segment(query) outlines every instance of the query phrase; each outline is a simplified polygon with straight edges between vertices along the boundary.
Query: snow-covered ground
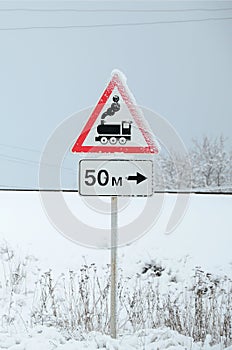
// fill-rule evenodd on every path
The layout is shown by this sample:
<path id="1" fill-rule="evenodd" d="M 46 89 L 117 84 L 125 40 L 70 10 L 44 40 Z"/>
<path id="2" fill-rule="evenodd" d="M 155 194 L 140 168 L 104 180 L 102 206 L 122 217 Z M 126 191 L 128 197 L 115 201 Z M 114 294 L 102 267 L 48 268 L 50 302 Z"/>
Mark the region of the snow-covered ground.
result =
<path id="1" fill-rule="evenodd" d="M 193 270 L 195 266 L 201 267 L 203 271 L 211 273 L 216 276 L 226 275 L 232 278 L 232 258 L 231 254 L 232 236 L 232 222 L 231 218 L 232 196 L 224 195 L 192 195 L 188 209 L 181 223 L 171 235 L 165 235 L 165 228 L 177 195 L 165 195 L 165 202 L 160 216 L 153 228 L 144 236 L 130 245 L 119 249 L 119 266 L 122 270 L 124 276 L 131 278 L 137 274 L 141 275 L 144 280 L 147 275 L 141 273 L 152 263 L 165 269 L 159 282 L 161 292 L 165 292 L 170 279 L 174 279 L 177 287 L 183 288 L 193 276 Z M 52 226 L 42 208 L 39 194 L 35 192 L 0 192 L 0 233 L 3 243 L 4 239 L 22 259 L 27 256 L 26 264 L 30 265 L 35 280 L 38 272 L 36 265 L 43 271 L 51 269 L 56 276 L 71 270 L 79 270 L 82 264 L 96 263 L 99 275 L 110 261 L 110 254 L 108 250 L 92 249 L 81 246 L 66 239 Z M 157 329 L 136 331 L 132 334 L 124 335 L 116 340 L 111 340 L 110 337 L 96 332 L 90 332 L 82 342 L 72 339 L 68 340 L 57 330 L 51 327 L 38 326 L 31 330 L 27 325 L 23 331 L 14 335 L 11 327 L 6 333 L 6 328 L 0 326 L 0 349 L 8 348 L 12 350 L 51 349 L 67 350 L 86 349 L 157 349 L 186 349 L 201 350 L 212 349 L 217 350 L 222 349 L 221 345 L 210 347 L 210 338 L 206 338 L 205 344 L 192 344 L 192 339 L 167 329 Z M 88 208 L 85 208 L 81 199 L 77 194 L 65 193 L 65 199 L 73 210 L 77 209 L 78 215 L 85 221 L 94 222 L 97 226 L 109 222 L 109 218 L 93 213 L 92 219 Z M 139 199 L 133 199 L 127 210 L 126 217 L 122 212 L 118 222 L 122 225 L 124 220 L 133 220 L 133 215 L 140 210 L 143 202 Z M 2 297 L 1 302 L 3 310 L 7 300 Z M 22 301 L 19 296 L 16 303 L 21 305 Z M 1 269 L 1 274 L 6 273 L 6 269 Z"/>
<path id="2" fill-rule="evenodd" d="M 137 262 L 157 258 L 165 258 L 177 260 L 187 255 L 191 256 L 196 264 L 214 271 L 230 274 L 232 270 L 232 257 L 231 252 L 232 234 L 232 222 L 231 218 L 232 196 L 224 195 L 191 195 L 188 209 L 181 223 L 171 235 L 165 235 L 165 229 L 176 198 L 174 194 L 165 195 L 165 202 L 160 216 L 154 227 L 144 236 L 130 245 L 119 249 L 120 265 L 125 271 L 135 270 Z M 63 237 L 51 224 L 43 210 L 39 194 L 35 192 L 0 192 L 0 236 L 22 251 L 35 255 L 45 267 L 50 267 L 58 272 L 67 269 L 78 267 L 84 262 L 83 256 L 89 264 L 93 262 L 104 264 L 110 262 L 110 254 L 108 250 L 92 249 L 75 244 Z M 92 220 L 89 208 L 85 210 L 82 200 L 76 193 L 64 193 L 65 199 L 77 212 L 78 217 L 85 221 L 92 222 L 94 218 L 93 232 L 94 236 L 94 225 L 99 226 L 99 223 L 109 223 L 109 218 L 103 215 L 94 213 Z M 141 199 L 134 199 L 130 205 L 140 207 Z M 127 220 L 133 220 L 134 211 L 127 211 Z"/>
<path id="3" fill-rule="evenodd" d="M 220 345 L 211 346 L 209 345 L 210 337 L 207 338 L 204 345 L 197 344 L 193 343 L 191 338 L 186 337 L 168 329 L 151 329 L 143 330 L 132 335 L 126 335 L 122 338 L 117 340 L 113 339 L 109 336 L 94 332 L 90 332 L 86 340 L 80 341 L 71 340 L 67 341 L 55 328 L 37 327 L 26 336 L 20 344 L 16 336 L 3 336 L 0 341 L 0 349 L 21 350 L 39 350 L 43 349 L 50 350 L 98 350 L 96 349 L 105 350 L 103 349 L 112 350 L 163 350 L 167 349 L 172 350 L 221 350 Z M 229 347 L 225 350 L 232 350 L 232 347 Z"/>

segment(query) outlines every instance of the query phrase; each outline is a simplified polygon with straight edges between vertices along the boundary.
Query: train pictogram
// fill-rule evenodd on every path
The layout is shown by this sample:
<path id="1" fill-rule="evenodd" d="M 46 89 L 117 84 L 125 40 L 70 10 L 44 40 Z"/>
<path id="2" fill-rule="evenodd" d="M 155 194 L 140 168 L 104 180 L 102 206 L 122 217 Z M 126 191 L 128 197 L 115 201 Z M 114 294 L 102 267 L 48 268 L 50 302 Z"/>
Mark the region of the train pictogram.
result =
<path id="1" fill-rule="evenodd" d="M 121 123 L 111 124 L 113 123 L 106 124 L 104 119 L 108 116 L 112 116 L 117 112 L 120 110 L 119 98 L 116 94 L 114 97 L 113 95 L 113 103 L 112 103 L 110 108 L 109 108 L 102 114 L 101 118 L 101 122 L 102 123 L 97 126 L 97 130 L 98 136 L 95 137 L 95 141 L 101 142 L 103 144 L 108 144 L 108 140 L 112 146 L 118 142 L 122 145 L 126 144 L 126 142 L 131 140 L 131 125 L 132 121 L 121 121 Z"/>

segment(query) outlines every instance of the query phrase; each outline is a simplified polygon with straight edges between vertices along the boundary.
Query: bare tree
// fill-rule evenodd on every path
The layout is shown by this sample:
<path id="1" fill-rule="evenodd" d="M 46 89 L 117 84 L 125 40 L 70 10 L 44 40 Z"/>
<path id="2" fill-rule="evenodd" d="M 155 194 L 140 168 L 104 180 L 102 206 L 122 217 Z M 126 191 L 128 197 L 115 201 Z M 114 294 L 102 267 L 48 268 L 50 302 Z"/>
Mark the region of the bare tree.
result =
<path id="1" fill-rule="evenodd" d="M 193 142 L 194 147 L 190 151 L 192 161 L 193 179 L 193 187 L 197 188 L 206 187 L 210 188 L 220 187 L 228 185 L 228 174 L 230 166 L 229 161 L 229 156 L 227 151 L 226 153 L 225 144 L 226 140 L 224 136 L 220 135 L 222 136 L 211 139 L 205 135 L 201 141 L 194 139 Z"/>
<path id="2" fill-rule="evenodd" d="M 158 176 L 158 189 L 177 190 L 184 189 L 189 190 L 193 187 L 199 189 L 223 191 L 230 191 L 232 188 L 232 152 L 227 151 L 226 146 L 226 138 L 222 135 L 215 138 L 209 138 L 208 136 L 204 136 L 201 140 L 197 139 L 193 139 L 193 147 L 190 149 L 188 158 L 179 155 L 174 152 L 170 154 L 164 153 L 157 159 L 160 169 Z M 160 180 L 162 175 L 162 185 L 161 187 Z M 191 170 L 190 167 L 189 157 L 191 161 Z"/>

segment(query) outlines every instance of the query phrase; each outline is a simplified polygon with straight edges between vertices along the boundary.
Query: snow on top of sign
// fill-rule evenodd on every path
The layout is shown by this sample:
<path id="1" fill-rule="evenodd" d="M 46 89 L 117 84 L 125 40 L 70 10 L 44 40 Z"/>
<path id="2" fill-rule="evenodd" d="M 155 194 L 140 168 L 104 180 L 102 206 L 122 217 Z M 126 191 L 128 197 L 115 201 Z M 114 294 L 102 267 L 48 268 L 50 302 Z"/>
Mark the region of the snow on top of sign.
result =
<path id="1" fill-rule="evenodd" d="M 113 69 L 111 73 L 111 76 L 112 78 L 117 75 L 123 83 L 125 83 L 126 86 L 127 82 L 127 78 L 125 74 L 123 73 L 118 69 Z"/>

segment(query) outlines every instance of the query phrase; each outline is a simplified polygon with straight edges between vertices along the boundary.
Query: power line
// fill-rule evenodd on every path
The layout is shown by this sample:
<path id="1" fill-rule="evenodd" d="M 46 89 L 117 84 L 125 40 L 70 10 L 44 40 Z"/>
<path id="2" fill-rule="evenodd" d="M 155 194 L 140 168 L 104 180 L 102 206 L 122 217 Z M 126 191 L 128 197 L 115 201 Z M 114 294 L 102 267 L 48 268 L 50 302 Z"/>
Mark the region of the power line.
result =
<path id="1" fill-rule="evenodd" d="M 30 160 L 23 158 L 13 156 L 6 154 L 1 154 L 0 152 L 0 159 L 17 163 L 21 163 L 27 165 L 40 165 L 41 163 L 40 161 Z M 32 152 L 41 155 L 42 152 L 38 150 L 33 149 L 20 146 L 11 145 L 2 143 L 0 143 L 0 147 L 5 147 L 20 150 Z M 61 166 L 62 169 L 65 170 L 72 171 L 73 173 L 73 169 L 71 168 Z M 42 163 L 44 164 L 51 167 L 57 167 L 56 165 L 48 163 Z"/>
<path id="2" fill-rule="evenodd" d="M 46 166 L 57 168 L 59 168 L 60 167 L 54 164 L 46 163 L 42 163 L 39 161 L 32 160 L 28 160 L 23 158 L 18 157 L 14 157 L 8 156 L 4 154 L 0 154 L 0 159 L 1 159 L 12 162 L 17 163 L 21 163 L 27 165 L 38 165 L 42 164 Z M 61 166 L 62 171 L 63 170 L 66 170 L 72 172 L 74 172 L 75 171 L 71 168 Z"/>
<path id="3" fill-rule="evenodd" d="M 7 185 L 0 184 L 0 192 L 4 192 L 4 191 L 8 192 L 12 192 L 14 191 L 18 192 L 25 191 L 35 191 L 32 189 L 28 189 L 30 188 L 22 186 L 18 187 L 20 186 L 9 185 L 11 186 Z"/>
<path id="4" fill-rule="evenodd" d="M 62 192 L 77 193 L 80 191 L 73 189 L 48 189 L 30 188 L 24 187 L 26 188 L 21 187 L 13 186 L 0 185 L 0 192 L 51 192 L 55 192 L 53 193 Z M 193 194 L 198 195 L 232 195 L 232 191 L 228 192 L 209 191 L 205 191 L 205 188 L 203 188 L 202 191 L 198 190 L 194 192 L 194 189 L 188 191 L 182 192 L 177 190 L 175 191 L 164 190 L 162 191 L 155 191 L 154 194 L 172 194 L 176 195 L 180 194 L 185 195 Z"/>
<path id="5" fill-rule="evenodd" d="M 41 151 L 33 149 L 20 146 L 16 146 L 2 143 L 0 143 L 0 147 L 5 147 L 15 149 L 23 150 L 32 152 L 41 154 Z"/>
<path id="6" fill-rule="evenodd" d="M 61 8 L 57 9 L 31 8 L 10 8 L 0 9 L 0 12 L 58 12 L 56 13 L 63 12 L 68 12 L 85 13 L 83 12 L 90 13 L 95 13 L 120 12 L 125 13 L 129 12 L 134 13 L 148 13 L 152 12 L 165 13 L 170 13 L 175 12 L 173 13 L 184 12 L 211 12 L 224 11 L 228 11 L 232 10 L 232 7 L 229 7 L 225 8 L 205 8 L 173 9 L 87 9 Z"/>
<path id="7" fill-rule="evenodd" d="M 123 23 L 104 24 L 82 25 L 75 25 L 53 26 L 39 26 L 17 27 L 10 27 L 0 28 L 0 31 L 9 31 L 26 30 L 47 29 L 75 29 L 98 28 L 121 27 L 142 26 L 151 25 L 166 24 L 187 23 L 216 21 L 231 20 L 232 18 L 232 17 L 217 17 L 213 18 L 196 19 L 180 20 L 159 21 L 149 22 L 145 22 Z"/>

